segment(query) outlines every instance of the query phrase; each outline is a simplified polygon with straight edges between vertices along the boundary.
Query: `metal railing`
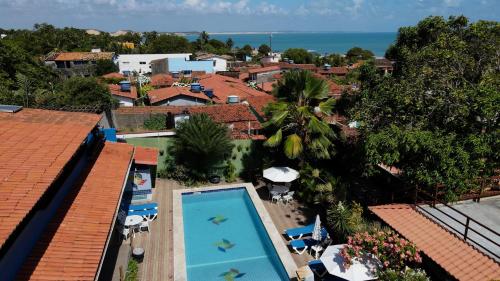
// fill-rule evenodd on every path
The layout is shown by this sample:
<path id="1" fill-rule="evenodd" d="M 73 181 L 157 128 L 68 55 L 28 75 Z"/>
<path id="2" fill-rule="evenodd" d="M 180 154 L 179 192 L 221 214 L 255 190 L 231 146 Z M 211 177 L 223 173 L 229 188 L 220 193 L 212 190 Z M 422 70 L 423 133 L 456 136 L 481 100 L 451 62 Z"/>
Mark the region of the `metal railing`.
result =
<path id="1" fill-rule="evenodd" d="M 439 222 L 453 232 L 455 232 L 459 238 L 461 238 L 466 242 L 482 251 L 487 253 L 496 258 L 497 261 L 500 260 L 500 255 L 498 254 L 500 247 L 500 235 L 499 233 L 483 224 L 437 198 L 437 194 L 432 195 L 424 191 L 417 188 L 415 196 L 415 204 L 416 210 L 423 214 L 424 216 L 431 217 Z M 444 215 L 460 225 L 461 227 L 455 227 L 448 222 L 434 214 L 428 209 L 424 208 L 424 206 L 428 206 L 434 210 Z M 441 208 L 436 207 L 436 203 L 451 210 L 460 216 L 465 222 L 446 212 Z M 485 245 L 470 235 L 471 233 L 475 233 L 481 238 L 491 243 L 493 247 L 493 250 L 489 245 Z M 474 225 L 479 226 L 479 228 L 474 226 Z M 484 233 L 489 234 L 491 235 L 485 235 Z M 427 198 L 423 198 L 424 195 Z"/>

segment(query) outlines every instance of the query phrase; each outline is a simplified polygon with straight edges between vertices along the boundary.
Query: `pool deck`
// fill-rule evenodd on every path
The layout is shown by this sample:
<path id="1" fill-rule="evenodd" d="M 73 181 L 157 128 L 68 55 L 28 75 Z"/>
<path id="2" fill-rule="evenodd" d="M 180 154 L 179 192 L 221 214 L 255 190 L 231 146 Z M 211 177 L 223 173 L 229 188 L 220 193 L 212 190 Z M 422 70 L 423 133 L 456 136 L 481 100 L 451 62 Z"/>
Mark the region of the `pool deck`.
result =
<path id="1" fill-rule="evenodd" d="M 150 223 L 150 233 L 136 234 L 136 237 L 131 241 L 135 247 L 141 247 L 145 249 L 145 256 L 143 262 L 139 265 L 138 280 L 145 281 L 173 281 L 174 256 L 173 241 L 173 190 L 185 189 L 187 188 L 174 181 L 161 179 L 157 179 L 156 187 L 153 191 L 153 201 L 158 203 L 158 218 L 154 221 Z M 284 229 L 292 227 L 302 226 L 313 220 L 315 214 L 311 214 L 305 208 L 295 201 L 285 205 L 272 203 L 268 199 L 267 189 L 261 185 L 257 185 L 255 188 L 280 235 L 280 237 L 287 246 L 288 242 L 282 234 Z M 123 241 L 116 259 L 116 264 L 104 265 L 114 267 L 113 281 L 119 281 L 119 267 L 122 266 L 124 274 L 127 267 L 126 263 L 130 252 L 130 245 L 131 239 Z M 295 253 L 290 253 L 297 267 L 305 266 L 308 260 L 314 259 L 306 253 L 299 255 Z"/>

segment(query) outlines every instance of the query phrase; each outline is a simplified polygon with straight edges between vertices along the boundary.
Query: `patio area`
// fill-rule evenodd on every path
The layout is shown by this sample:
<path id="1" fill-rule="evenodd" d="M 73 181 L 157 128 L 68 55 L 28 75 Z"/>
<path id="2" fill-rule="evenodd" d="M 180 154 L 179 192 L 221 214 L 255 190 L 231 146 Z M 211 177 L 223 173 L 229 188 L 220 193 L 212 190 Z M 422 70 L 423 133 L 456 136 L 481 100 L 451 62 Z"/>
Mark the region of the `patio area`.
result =
<path id="1" fill-rule="evenodd" d="M 114 265 L 109 265 L 114 269 L 112 281 L 120 281 L 120 266 L 122 266 L 124 275 L 127 268 L 127 262 L 131 251 L 130 244 L 131 240 L 134 247 L 140 247 L 144 249 L 145 253 L 143 262 L 139 264 L 138 280 L 147 281 L 169 281 L 173 280 L 173 240 L 172 231 L 173 227 L 172 220 L 172 190 L 187 188 L 174 181 L 162 179 L 157 179 L 156 186 L 153 192 L 153 201 L 158 203 L 158 218 L 150 223 L 150 232 L 145 232 L 138 234 L 132 239 L 110 245 L 110 247 L 118 247 Z M 272 219 L 278 231 L 282 234 L 284 229 L 294 227 L 303 226 L 313 221 L 315 214 L 310 213 L 302 206 L 295 201 L 285 204 L 281 204 L 271 203 L 267 189 L 264 184 L 258 184 L 256 189 Z M 304 266 L 312 257 L 306 253 L 299 255 L 292 252 L 292 256 L 298 267 Z M 283 239 L 288 246 L 288 240 L 282 235 Z"/>

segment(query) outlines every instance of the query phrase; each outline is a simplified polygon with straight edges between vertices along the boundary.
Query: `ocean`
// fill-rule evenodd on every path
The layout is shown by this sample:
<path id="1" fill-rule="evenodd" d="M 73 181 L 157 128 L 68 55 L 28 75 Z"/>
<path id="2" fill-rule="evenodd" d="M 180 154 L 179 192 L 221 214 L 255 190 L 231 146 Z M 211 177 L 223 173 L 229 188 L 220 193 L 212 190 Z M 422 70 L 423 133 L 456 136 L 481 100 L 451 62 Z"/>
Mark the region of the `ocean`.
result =
<path id="1" fill-rule="evenodd" d="M 272 50 L 281 52 L 289 48 L 303 48 L 307 50 L 317 52 L 321 54 L 330 53 L 338 53 L 345 54 L 351 48 L 355 46 L 370 50 L 377 56 L 383 56 L 389 45 L 395 41 L 397 33 L 393 32 L 365 33 L 322 32 L 314 33 L 272 33 Z M 210 34 L 210 38 L 220 40 L 225 42 L 230 37 L 234 42 L 235 46 L 241 47 L 248 44 L 257 49 L 262 44 L 269 44 L 269 33 L 254 33 L 248 34 L 240 33 L 236 34 Z M 185 35 L 188 40 L 193 41 L 197 39 L 199 35 Z"/>

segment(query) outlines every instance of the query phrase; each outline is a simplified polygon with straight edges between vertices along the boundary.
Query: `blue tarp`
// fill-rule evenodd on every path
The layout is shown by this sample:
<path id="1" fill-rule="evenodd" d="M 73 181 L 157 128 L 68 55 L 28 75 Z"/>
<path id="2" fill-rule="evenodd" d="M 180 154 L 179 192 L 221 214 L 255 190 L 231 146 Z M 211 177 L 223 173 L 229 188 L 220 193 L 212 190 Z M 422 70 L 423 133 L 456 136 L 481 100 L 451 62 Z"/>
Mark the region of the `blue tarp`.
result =
<path id="1" fill-rule="evenodd" d="M 113 142 L 117 142 L 116 131 L 116 129 L 114 128 L 110 128 L 106 129 L 101 129 L 101 130 L 104 134 L 106 141 Z"/>

